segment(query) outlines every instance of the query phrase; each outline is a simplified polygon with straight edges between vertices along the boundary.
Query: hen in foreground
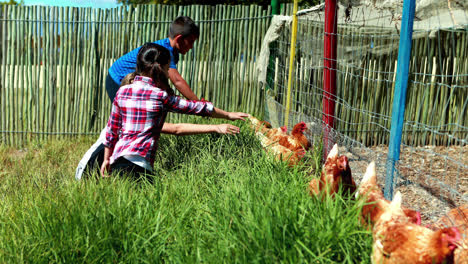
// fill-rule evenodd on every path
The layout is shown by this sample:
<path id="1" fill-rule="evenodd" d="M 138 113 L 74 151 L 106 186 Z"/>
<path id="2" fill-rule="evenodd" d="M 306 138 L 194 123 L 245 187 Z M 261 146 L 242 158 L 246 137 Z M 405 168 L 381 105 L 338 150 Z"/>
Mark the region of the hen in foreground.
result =
<path id="1" fill-rule="evenodd" d="M 458 228 L 462 235 L 462 239 L 459 244 L 459 246 L 454 252 L 454 264 L 468 264 L 468 204 L 465 204 L 449 211 L 448 213 L 433 224 L 428 227 L 435 230 L 447 227 L 454 227 Z"/>
<path id="2" fill-rule="evenodd" d="M 453 250 L 457 247 L 457 243 L 460 238 L 460 233 L 458 229 L 454 227 L 446 228 L 435 231 L 425 227 L 411 223 L 401 208 L 401 195 L 398 191 L 393 200 L 377 221 L 373 229 L 373 240 L 374 238 L 372 257 L 372 262 L 386 264 L 409 263 L 420 264 L 445 263 L 453 260 Z"/>

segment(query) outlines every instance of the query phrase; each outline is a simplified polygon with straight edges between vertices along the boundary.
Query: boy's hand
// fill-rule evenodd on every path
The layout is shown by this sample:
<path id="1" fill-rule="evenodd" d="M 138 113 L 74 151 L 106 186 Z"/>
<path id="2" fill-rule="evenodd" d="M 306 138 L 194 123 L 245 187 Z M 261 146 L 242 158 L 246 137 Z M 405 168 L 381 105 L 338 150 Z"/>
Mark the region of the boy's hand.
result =
<path id="1" fill-rule="evenodd" d="M 107 160 L 105 159 L 102 164 L 100 171 L 101 175 L 101 177 L 105 178 L 110 177 L 108 173 L 110 173 L 111 169 L 110 168 L 110 161 L 108 158 Z"/>
<path id="2" fill-rule="evenodd" d="M 229 112 L 228 115 L 228 119 L 233 121 L 236 120 L 241 120 L 245 121 L 245 117 L 246 118 L 250 115 L 245 113 L 239 112 Z"/>
<path id="3" fill-rule="evenodd" d="M 239 127 L 229 124 L 219 124 L 221 125 L 217 125 L 216 129 L 217 133 L 222 134 L 238 134 L 240 131 Z"/>

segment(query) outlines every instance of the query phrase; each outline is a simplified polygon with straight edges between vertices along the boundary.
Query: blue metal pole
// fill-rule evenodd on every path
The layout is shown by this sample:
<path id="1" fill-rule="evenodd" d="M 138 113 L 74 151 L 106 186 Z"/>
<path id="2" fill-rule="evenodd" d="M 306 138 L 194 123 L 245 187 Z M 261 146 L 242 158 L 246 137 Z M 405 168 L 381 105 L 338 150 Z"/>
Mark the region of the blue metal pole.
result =
<path id="1" fill-rule="evenodd" d="M 389 149 L 387 160 L 387 171 L 384 194 L 385 198 L 391 200 L 393 196 L 394 183 L 395 165 L 399 159 L 405 108 L 406 95 L 407 91 L 408 80 L 410 59 L 412 42 L 413 25 L 415 10 L 415 0 L 404 0 L 400 35 L 399 50 L 397 68 L 397 73 L 393 99 L 392 116 Z"/>

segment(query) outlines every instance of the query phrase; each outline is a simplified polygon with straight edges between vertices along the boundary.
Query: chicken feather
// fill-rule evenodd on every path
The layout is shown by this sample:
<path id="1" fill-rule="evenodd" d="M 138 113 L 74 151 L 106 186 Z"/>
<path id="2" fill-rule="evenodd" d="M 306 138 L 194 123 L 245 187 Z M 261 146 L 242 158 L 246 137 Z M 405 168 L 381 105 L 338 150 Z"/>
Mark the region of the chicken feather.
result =
<path id="1" fill-rule="evenodd" d="M 462 235 L 462 239 L 459 244 L 459 246 L 454 252 L 454 264 L 468 264 L 468 204 L 464 204 L 451 210 L 444 216 L 434 223 L 428 226 L 431 229 L 435 230 L 447 227 L 455 227 L 459 229 Z"/>
<path id="2" fill-rule="evenodd" d="M 326 160 L 325 164 L 323 165 L 320 179 L 312 179 L 309 184 L 309 192 L 311 196 L 316 196 L 321 194 L 328 195 L 332 196 L 339 191 L 341 185 L 342 186 L 342 190 L 345 195 L 348 195 L 355 192 L 356 188 L 356 185 L 352 177 L 351 168 L 350 170 L 348 159 L 345 155 L 339 156 L 338 147 L 336 143 L 332 149 L 329 153 Z"/>
<path id="3" fill-rule="evenodd" d="M 375 162 L 371 162 L 368 166 L 361 182 L 356 193 L 356 197 L 362 196 L 366 198 L 366 203 L 362 209 L 362 222 L 370 224 L 372 227 L 380 217 L 386 208 L 388 208 L 390 201 L 386 200 L 380 187 L 377 182 L 376 169 Z M 421 217 L 420 213 L 414 210 L 408 208 L 402 207 L 404 214 L 409 218 L 411 222 L 417 224 L 421 224 Z"/>
<path id="4" fill-rule="evenodd" d="M 394 199 L 379 218 L 376 223 L 373 229 L 373 239 L 374 237 L 373 249 L 371 258 L 373 263 L 391 264 L 402 263 L 427 264 L 438 263 L 442 263 L 453 260 L 453 250 L 457 247 L 457 243 L 460 238 L 459 230 L 455 227 L 446 228 L 434 231 L 427 228 L 410 222 L 410 219 L 406 216 L 401 207 L 401 193 L 397 192 Z"/>
<path id="5" fill-rule="evenodd" d="M 263 134 L 257 131 L 256 135 L 259 139 L 262 146 L 267 152 L 272 154 L 277 160 L 282 161 L 287 161 L 289 166 L 293 166 L 298 164 L 299 162 L 303 157 L 305 153 L 304 151 L 293 151 L 281 145 L 267 137 Z"/>

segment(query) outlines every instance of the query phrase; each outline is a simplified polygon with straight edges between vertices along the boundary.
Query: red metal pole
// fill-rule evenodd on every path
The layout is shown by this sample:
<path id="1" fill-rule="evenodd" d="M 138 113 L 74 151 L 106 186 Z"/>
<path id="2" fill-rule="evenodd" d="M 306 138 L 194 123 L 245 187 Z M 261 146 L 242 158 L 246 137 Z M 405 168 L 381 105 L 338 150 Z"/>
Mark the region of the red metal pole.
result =
<path id="1" fill-rule="evenodd" d="M 336 69 L 337 47 L 337 0 L 325 0 L 325 13 L 324 36 L 324 80 L 323 103 L 323 130 L 324 134 L 323 138 L 324 148 L 324 156 L 325 158 L 332 147 L 334 143 L 332 138 L 330 136 L 330 132 L 331 128 L 334 128 L 334 115 L 336 95 Z"/>

